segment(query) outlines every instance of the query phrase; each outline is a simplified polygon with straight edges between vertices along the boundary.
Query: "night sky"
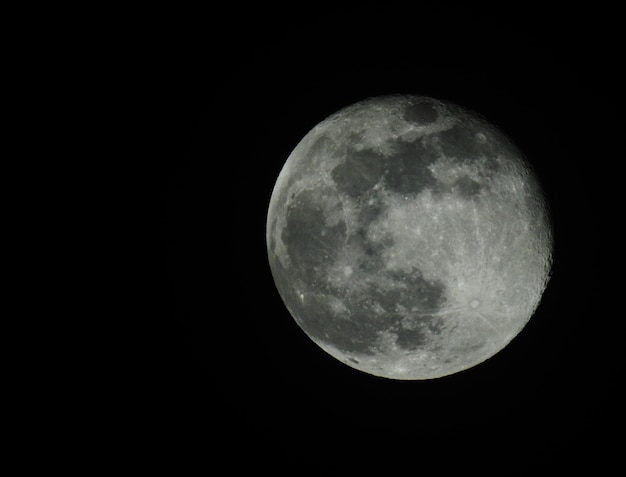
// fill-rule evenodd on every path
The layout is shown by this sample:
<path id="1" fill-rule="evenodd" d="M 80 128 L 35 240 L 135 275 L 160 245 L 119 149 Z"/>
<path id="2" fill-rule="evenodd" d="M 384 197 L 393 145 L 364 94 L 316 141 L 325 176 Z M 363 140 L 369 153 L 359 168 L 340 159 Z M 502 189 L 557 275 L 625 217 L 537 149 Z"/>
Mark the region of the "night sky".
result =
<path id="1" fill-rule="evenodd" d="M 354 474 L 365 469 L 450 472 L 462 470 L 525 476 L 542 468 L 559 470 L 611 468 L 624 444 L 619 388 L 624 377 L 623 311 L 617 305 L 622 274 L 616 261 L 623 251 L 621 180 L 624 159 L 623 72 L 616 11 L 585 10 L 547 11 L 524 8 L 454 8 L 414 2 L 409 10 L 386 2 L 364 2 L 351 9 L 323 3 L 300 5 L 296 6 L 208 8 L 170 16 L 163 12 L 145 36 L 145 49 L 154 70 L 155 131 L 153 139 L 162 153 L 153 165 L 160 189 L 162 274 L 155 290 L 157 353 L 148 363 L 159 397 L 159 424 L 153 428 L 164 454 L 207 470 L 224 463 L 252 469 L 287 470 L 293 476 L 308 468 L 330 476 L 333 468 Z M 269 269 L 265 246 L 265 218 L 273 184 L 289 153 L 312 127 L 337 110 L 367 97 L 395 93 L 417 94 L 450 100 L 480 113 L 511 136 L 533 166 L 545 190 L 554 222 L 555 248 L 552 278 L 534 317 L 510 345 L 487 362 L 461 373 L 432 381 L 401 382 L 374 377 L 346 367 L 319 349 L 298 327 L 280 300 Z"/>

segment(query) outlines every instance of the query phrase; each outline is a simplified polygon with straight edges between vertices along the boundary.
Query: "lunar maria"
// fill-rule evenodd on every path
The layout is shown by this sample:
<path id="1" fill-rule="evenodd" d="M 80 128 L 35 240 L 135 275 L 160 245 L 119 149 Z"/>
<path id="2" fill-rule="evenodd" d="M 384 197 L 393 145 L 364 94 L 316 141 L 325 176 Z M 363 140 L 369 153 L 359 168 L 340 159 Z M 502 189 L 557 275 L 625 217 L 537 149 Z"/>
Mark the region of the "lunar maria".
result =
<path id="1" fill-rule="evenodd" d="M 278 176 L 269 204 L 266 233 L 269 264 L 280 296 L 298 325 L 323 350 L 350 367 L 376 376 L 412 380 L 437 378 L 471 368 L 498 353 L 520 332 L 536 310 L 549 279 L 553 244 L 551 224 L 544 196 L 537 178 L 521 152 L 503 132 L 478 115 L 449 102 L 419 96 L 395 95 L 367 99 L 338 111 L 312 129 L 291 153 Z"/>

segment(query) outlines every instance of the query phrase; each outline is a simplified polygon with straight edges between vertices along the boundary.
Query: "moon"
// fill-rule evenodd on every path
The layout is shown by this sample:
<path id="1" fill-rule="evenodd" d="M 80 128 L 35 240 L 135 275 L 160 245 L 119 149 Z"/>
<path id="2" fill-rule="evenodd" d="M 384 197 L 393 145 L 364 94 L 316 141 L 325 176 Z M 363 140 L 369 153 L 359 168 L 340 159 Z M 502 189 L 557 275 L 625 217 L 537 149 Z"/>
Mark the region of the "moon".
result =
<path id="1" fill-rule="evenodd" d="M 477 114 L 448 101 L 413 95 L 392 95 L 366 99 L 336 112 L 313 128 L 293 150 L 277 178 L 269 204 L 266 229 L 268 259 L 275 285 L 286 307 L 302 330 L 323 350 L 346 365 L 371 375 L 400 380 L 424 380 L 450 375 L 475 366 L 498 353 L 522 330 L 537 308 L 549 280 L 553 248 L 552 228 L 546 201 L 537 177 L 521 152 L 504 133 Z"/>

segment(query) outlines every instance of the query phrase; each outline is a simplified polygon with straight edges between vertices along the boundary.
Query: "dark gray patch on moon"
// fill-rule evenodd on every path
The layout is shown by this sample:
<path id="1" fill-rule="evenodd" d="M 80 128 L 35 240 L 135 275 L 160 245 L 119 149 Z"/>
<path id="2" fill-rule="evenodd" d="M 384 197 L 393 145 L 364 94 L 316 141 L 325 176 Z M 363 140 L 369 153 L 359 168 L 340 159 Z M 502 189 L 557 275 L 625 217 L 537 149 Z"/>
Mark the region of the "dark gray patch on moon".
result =
<path id="1" fill-rule="evenodd" d="M 463 176 L 456 180 L 452 188 L 454 192 L 462 197 L 467 199 L 475 197 L 480 194 L 480 193 L 483 188 L 483 186 L 477 182 L 467 176 Z"/>
<path id="2" fill-rule="evenodd" d="M 406 121 L 421 124 L 429 124 L 435 122 L 438 117 L 438 113 L 434 106 L 427 102 L 421 102 L 417 103 L 411 104 L 405 108 L 403 117 Z"/>
<path id="3" fill-rule="evenodd" d="M 325 135 L 320 135 L 322 136 L 317 137 L 314 141 L 309 148 L 308 153 L 309 155 L 313 155 L 322 156 L 326 154 L 333 149 L 334 143 L 330 138 Z"/>
<path id="4" fill-rule="evenodd" d="M 377 341 L 380 337 L 381 330 L 388 330 L 396 336 L 398 346 L 412 350 L 419 348 L 427 341 L 426 332 L 437 333 L 441 330 L 440 318 L 431 315 L 444 303 L 444 284 L 427 281 L 418 272 L 404 275 L 396 273 L 392 275 L 379 271 L 379 275 L 396 280 L 396 287 L 391 289 L 382 289 L 374 282 L 364 286 L 360 293 L 347 295 L 341 290 L 336 289 L 312 294 L 305 293 L 306 306 L 298 306 L 298 312 L 302 318 L 299 323 L 310 337 L 329 344 L 344 352 L 349 353 L 375 354 Z M 336 299 L 342 300 L 346 308 L 345 312 L 337 312 L 329 305 Z M 411 311 L 411 326 L 406 326 L 406 316 L 399 312 L 401 308 Z"/>
<path id="5" fill-rule="evenodd" d="M 363 197 L 358 210 L 356 211 L 358 215 L 358 222 L 363 228 L 367 228 L 375 221 L 379 219 L 381 215 L 385 213 L 386 209 L 382 196 L 374 191 L 371 193 Z"/>
<path id="6" fill-rule="evenodd" d="M 410 350 L 414 350 L 418 349 L 426 343 L 427 338 L 425 332 L 421 328 L 409 329 L 404 328 L 400 328 L 397 332 L 397 337 L 395 343 L 400 347 L 404 349 Z"/>
<path id="7" fill-rule="evenodd" d="M 376 333 L 360 334 L 370 338 L 369 346 L 373 347 L 381 329 L 387 329 L 397 336 L 397 345 L 403 348 L 413 350 L 418 348 L 426 342 L 426 330 L 437 334 L 441 329 L 440 319 L 431 315 L 445 303 L 445 287 L 443 283 L 426 281 L 419 272 L 415 271 L 407 274 L 396 273 L 383 273 L 379 274 L 395 280 L 396 287 L 391 289 L 382 289 L 375 285 L 371 286 L 367 295 L 371 300 L 368 302 L 348 303 L 361 311 L 356 318 L 368 324 L 368 328 Z M 411 325 L 406 327 L 407 313 L 411 318 Z"/>
<path id="8" fill-rule="evenodd" d="M 306 320 L 308 331 L 310 335 L 330 344 L 345 352 L 368 354 L 374 354 L 370 347 L 375 341 L 378 335 L 379 325 L 369 320 L 367 315 L 357 310 L 352 313 L 349 319 L 345 317 L 338 317 L 329 310 L 322 299 L 317 308 L 318 310 L 315 317 L 311 316 Z"/>
<path id="9" fill-rule="evenodd" d="M 395 341 L 396 345 L 407 350 L 415 350 L 420 348 L 429 341 L 428 333 L 439 335 L 443 329 L 443 320 L 439 317 L 427 314 L 415 314 L 408 321 L 406 317 L 399 318 L 391 331 L 397 336 Z M 407 327 L 407 320 L 409 325 Z"/>
<path id="10" fill-rule="evenodd" d="M 352 197 L 358 197 L 374 187 L 381 177 L 382 171 L 382 163 L 381 156 L 373 151 L 368 149 L 361 151 L 352 151 L 347 154 L 346 159 L 336 166 L 331 173 L 331 177 L 337 186 L 338 190 L 344 192 Z"/>
<path id="11" fill-rule="evenodd" d="M 423 141 L 407 142 L 396 140 L 391 143 L 394 150 L 393 156 L 389 159 L 389 165 L 385 170 L 383 175 L 387 188 L 395 192 L 403 194 L 418 194 L 425 188 L 433 186 L 437 181 L 428 166 L 438 159 L 436 151 L 429 145 L 424 145 Z"/>
<path id="12" fill-rule="evenodd" d="M 345 315 L 339 315 L 332 310 L 329 305 L 329 299 L 334 295 L 312 295 L 306 298 L 309 302 L 306 307 L 301 309 L 303 317 L 301 325 L 309 336 L 320 341 L 333 345 L 344 352 L 352 353 L 371 354 L 375 353 L 372 347 L 378 337 L 381 326 L 381 320 L 371 313 L 370 304 L 366 302 L 356 301 L 349 303 L 350 313 Z"/>
<path id="13" fill-rule="evenodd" d="M 390 246 L 392 242 L 390 238 L 380 240 L 375 242 L 370 239 L 368 230 L 371 223 L 375 221 L 380 215 L 384 213 L 384 209 L 376 204 L 372 205 L 367 204 L 359 211 L 358 228 L 348 237 L 347 244 L 347 248 L 357 251 L 356 255 L 359 257 L 358 266 L 359 273 L 377 273 L 380 269 L 384 268 L 383 251 Z"/>
<path id="14" fill-rule="evenodd" d="M 344 242 L 346 238 L 346 227 L 344 222 L 340 221 L 334 226 L 326 225 L 326 213 L 321 207 L 320 195 L 331 191 L 315 191 L 305 190 L 299 194 L 288 209 L 286 216 L 286 225 L 282 231 L 281 238 L 288 252 L 289 257 L 292 263 L 297 264 L 294 268 L 305 282 L 310 282 L 313 276 L 319 276 L 322 265 L 330 263 L 329 258 L 335 258 L 337 244 Z"/>
<path id="15" fill-rule="evenodd" d="M 482 156 L 493 157 L 496 152 L 491 141 L 486 142 L 481 140 L 480 133 L 473 128 L 458 124 L 447 130 L 439 132 L 437 136 L 439 139 L 438 143 L 443 153 L 449 157 L 454 157 L 462 161 L 472 162 Z"/>
<path id="16" fill-rule="evenodd" d="M 445 303 L 445 286 L 442 282 L 426 280 L 418 270 L 412 268 L 412 272 L 405 272 L 395 271 L 385 272 L 385 275 L 393 280 L 399 285 L 393 290 L 383 291 L 377 296 L 382 307 L 391 312 L 395 310 L 398 305 L 404 308 L 409 309 L 416 308 L 421 313 L 431 313 L 436 311 Z"/>
<path id="17" fill-rule="evenodd" d="M 359 259 L 357 265 L 357 273 L 362 274 L 368 274 L 377 273 L 385 264 L 383 258 L 384 249 L 390 244 L 382 242 L 380 243 L 375 243 L 368 239 L 365 230 L 361 228 L 355 234 L 349 237 L 347 246 L 359 253 Z"/>

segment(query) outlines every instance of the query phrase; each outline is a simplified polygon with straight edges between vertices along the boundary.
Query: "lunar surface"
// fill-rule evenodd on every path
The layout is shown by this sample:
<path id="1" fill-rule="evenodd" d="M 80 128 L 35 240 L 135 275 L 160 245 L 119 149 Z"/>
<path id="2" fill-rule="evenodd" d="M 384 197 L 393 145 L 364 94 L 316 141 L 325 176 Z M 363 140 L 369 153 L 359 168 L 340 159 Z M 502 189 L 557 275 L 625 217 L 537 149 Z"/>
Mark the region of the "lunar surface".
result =
<path id="1" fill-rule="evenodd" d="M 277 179 L 269 205 L 266 234 L 268 258 L 277 289 L 294 320 L 314 342 L 333 357 L 351 367 L 373 375 L 396 379 L 430 379 L 449 375 L 474 366 L 493 356 L 513 339 L 533 315 L 549 279 L 553 243 L 549 215 L 539 182 L 521 153 L 507 136 L 480 116 L 451 103 L 425 97 L 396 95 L 368 99 L 340 110 L 313 128 L 291 153 Z"/>

